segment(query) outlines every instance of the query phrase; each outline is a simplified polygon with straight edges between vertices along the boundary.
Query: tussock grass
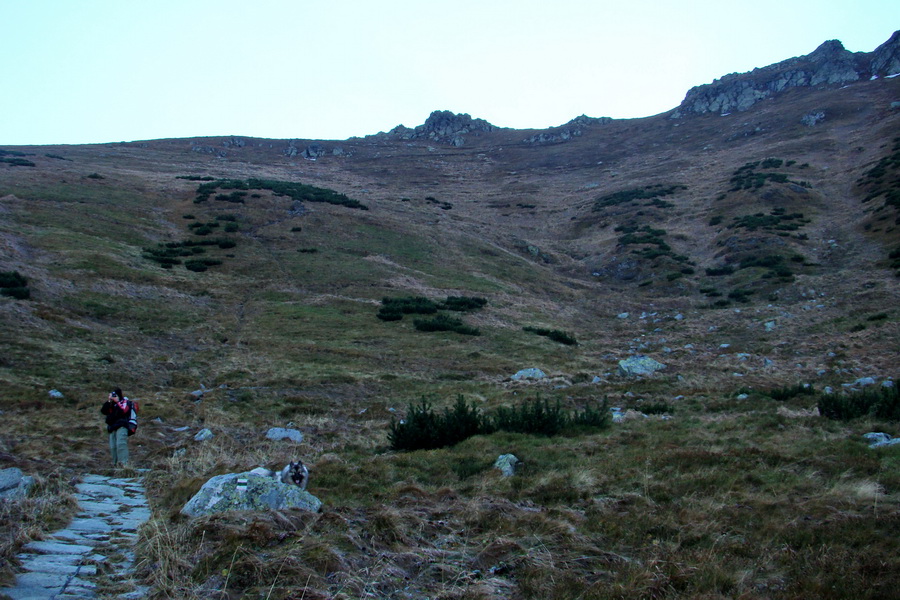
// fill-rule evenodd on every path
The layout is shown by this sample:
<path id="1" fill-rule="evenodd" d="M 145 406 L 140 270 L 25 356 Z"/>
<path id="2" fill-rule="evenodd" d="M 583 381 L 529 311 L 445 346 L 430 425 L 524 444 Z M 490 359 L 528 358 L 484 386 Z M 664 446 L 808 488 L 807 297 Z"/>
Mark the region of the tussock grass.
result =
<path id="1" fill-rule="evenodd" d="M 0 570 L 0 585 L 12 584 L 14 576 L 14 568 L 18 563 L 16 556 L 21 550 L 22 546 L 30 541 L 43 539 L 44 535 L 62 527 L 75 515 L 77 503 L 73 495 L 74 490 L 73 483 L 59 470 L 43 476 L 36 476 L 34 485 L 26 498 L 11 500 L 0 500 Z"/>

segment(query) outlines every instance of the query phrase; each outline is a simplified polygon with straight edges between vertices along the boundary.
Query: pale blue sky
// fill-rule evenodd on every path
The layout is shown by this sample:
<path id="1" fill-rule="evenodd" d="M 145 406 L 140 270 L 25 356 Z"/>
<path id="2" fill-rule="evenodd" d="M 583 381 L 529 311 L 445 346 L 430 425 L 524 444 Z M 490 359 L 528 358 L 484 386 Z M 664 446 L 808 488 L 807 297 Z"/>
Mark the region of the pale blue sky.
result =
<path id="1" fill-rule="evenodd" d="M 732 72 L 741 72 L 811 52 L 824 41 L 839 38 L 850 51 L 872 51 L 900 27 L 900 3 L 895 0 L 748 1 L 744 2 L 549 0 L 0 0 L 0 145 L 109 142 L 212 135 L 235 135 L 276 138 L 341 139 L 386 131 L 401 123 L 411 127 L 422 124 L 433 109 L 465 112 L 503 127 L 538 128 L 559 125 L 581 114 L 625 118 L 651 116 L 678 106 L 688 89 Z"/>

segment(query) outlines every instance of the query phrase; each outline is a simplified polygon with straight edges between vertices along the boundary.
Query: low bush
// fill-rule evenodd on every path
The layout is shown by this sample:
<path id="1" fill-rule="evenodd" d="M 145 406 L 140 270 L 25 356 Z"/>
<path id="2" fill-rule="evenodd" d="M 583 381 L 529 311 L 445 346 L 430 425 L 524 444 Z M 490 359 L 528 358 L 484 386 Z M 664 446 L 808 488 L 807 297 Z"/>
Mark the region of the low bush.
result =
<path id="1" fill-rule="evenodd" d="M 892 387 L 865 388 L 859 391 L 842 394 L 826 394 L 819 397 L 818 408 L 821 415 L 827 418 L 837 420 L 850 420 L 862 417 L 871 417 L 895 421 L 900 420 L 900 389 L 896 385 Z"/>
<path id="2" fill-rule="evenodd" d="M 648 415 L 653 415 L 672 414 L 674 411 L 671 405 L 664 401 L 660 401 L 644 404 L 639 404 L 636 408 L 637 411 Z"/>
<path id="3" fill-rule="evenodd" d="M 467 325 L 458 319 L 442 315 L 438 315 L 432 319 L 418 319 L 414 320 L 414 326 L 417 331 L 428 332 L 449 331 L 465 335 L 480 336 L 480 331 L 476 328 Z"/>
<path id="4" fill-rule="evenodd" d="M 10 288 L 23 287 L 27 286 L 27 278 L 23 276 L 17 271 L 2 271 L 0 274 L 0 288 Z"/>
<path id="5" fill-rule="evenodd" d="M 537 398 L 530 403 L 526 403 L 508 408 L 502 407 L 497 409 L 491 421 L 495 429 L 511 432 L 543 435 L 548 436 L 558 435 L 568 424 L 568 416 L 562 411 L 559 402 L 551 406 L 548 401 Z"/>
<path id="6" fill-rule="evenodd" d="M 16 271 L 2 271 L 0 274 L 0 295 L 16 299 L 23 300 L 30 299 L 31 293 L 28 287 L 27 278 Z"/>
<path id="7" fill-rule="evenodd" d="M 400 421 L 392 420 L 389 427 L 388 440 L 393 450 L 400 451 L 409 451 L 421 449 L 433 449 L 454 445 L 468 438 L 488 430 L 488 423 L 475 405 L 468 405 L 460 395 L 452 409 L 446 409 L 441 413 L 436 413 L 424 398 L 418 405 L 409 405 L 406 418 Z"/>
<path id="8" fill-rule="evenodd" d="M 0 289 L 0 295 L 16 299 L 23 300 L 30 299 L 31 294 L 29 288 L 25 287 L 5 287 Z"/>
<path id="9" fill-rule="evenodd" d="M 524 331 L 547 337 L 552 340 L 565 345 L 578 345 L 576 338 L 572 335 L 566 332 L 559 330 L 553 330 L 542 328 L 529 327 L 522 327 Z"/>
<path id="10" fill-rule="evenodd" d="M 423 297 L 412 297 L 390 298 L 382 298 L 382 309 L 387 308 L 401 312 L 403 314 L 432 314 L 436 313 L 438 309 L 438 305 L 430 299 Z"/>
<path id="11" fill-rule="evenodd" d="M 784 401 L 800 396 L 807 395 L 814 395 L 815 393 L 814 387 L 808 384 L 798 384 L 796 385 L 773 389 L 763 393 L 775 400 Z"/>
<path id="12" fill-rule="evenodd" d="M 705 269 L 706 275 L 712 277 L 726 276 L 734 273 L 734 268 L 729 265 L 722 265 L 724 266 L 709 268 Z"/>
<path id="13" fill-rule="evenodd" d="M 461 312 L 481 309 L 487 304 L 487 300 L 479 297 L 453 296 L 448 296 L 445 301 L 440 304 L 440 308 L 448 310 Z"/>
<path id="14" fill-rule="evenodd" d="M 27 159 L 21 158 L 0 158 L 0 163 L 5 163 L 14 166 L 34 167 L 37 165 L 35 163 Z"/>
<path id="15" fill-rule="evenodd" d="M 666 185 L 658 184 L 645 187 L 619 191 L 597 198 L 594 205 L 593 210 L 598 211 L 608 207 L 614 206 L 638 200 L 651 200 L 675 194 L 680 190 L 686 190 L 688 187 L 681 185 Z M 671 206 L 671 202 L 666 204 Z"/>
<path id="16" fill-rule="evenodd" d="M 428 402 L 422 399 L 418 405 L 409 404 L 406 418 L 399 421 L 392 419 L 389 429 L 388 440 L 392 449 L 398 451 L 408 451 L 440 448 L 454 445 L 476 435 L 485 435 L 500 431 L 549 436 L 556 435 L 570 429 L 601 429 L 609 426 L 610 420 L 606 402 L 598 407 L 587 406 L 584 410 L 568 414 L 561 409 L 559 403 L 552 405 L 545 400 L 537 399 L 512 407 L 500 407 L 491 415 L 484 415 L 474 403 L 469 404 L 459 395 L 454 405 L 439 413 L 434 411 Z"/>
<path id="17" fill-rule="evenodd" d="M 185 268 L 191 271 L 198 272 L 206 271 L 211 266 L 222 265 L 222 260 L 210 259 L 198 259 L 196 260 L 190 260 L 185 262 Z"/>

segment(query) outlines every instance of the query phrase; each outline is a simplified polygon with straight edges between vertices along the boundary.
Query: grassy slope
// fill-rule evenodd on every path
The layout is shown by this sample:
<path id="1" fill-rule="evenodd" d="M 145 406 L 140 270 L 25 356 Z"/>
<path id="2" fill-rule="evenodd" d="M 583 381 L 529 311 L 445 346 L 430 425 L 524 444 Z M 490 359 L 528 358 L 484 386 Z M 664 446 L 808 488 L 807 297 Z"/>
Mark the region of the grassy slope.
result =
<path id="1" fill-rule="evenodd" d="M 897 281 L 881 265 L 885 244 L 856 227 L 866 216 L 851 183 L 883 154 L 898 130 L 896 115 L 878 111 L 886 91 L 859 86 L 815 97 L 833 117 L 814 130 L 796 124 L 811 100 L 794 94 L 734 119 L 704 117 L 679 123 L 653 118 L 598 126 L 573 143 L 534 149 L 516 143 L 527 135 L 504 131 L 471 150 L 398 146 L 372 138 L 344 143 L 353 156 L 291 161 L 266 144 L 230 150 L 227 159 L 192 152 L 185 141 L 49 149 L 65 162 L 34 148 L 36 168 L 0 166 L 2 268 L 29 276 L 32 301 L 0 300 L 0 378 L 4 385 L 0 447 L 4 460 L 52 478 L 101 467 L 106 460 L 95 409 L 105 388 L 116 383 L 144 402 L 143 425 L 133 450 L 150 475 L 157 517 L 145 533 L 145 575 L 172 597 L 200 595 L 199 588 L 272 591 L 272 597 L 408 597 L 414 594 L 447 598 L 770 597 L 888 597 L 897 584 L 897 452 L 867 450 L 857 437 L 870 429 L 899 433 L 896 423 L 835 424 L 810 415 L 808 396 L 782 403 L 755 392 L 739 401 L 734 392 L 812 381 L 820 388 L 868 375 L 891 376 L 896 365 Z M 605 396 L 623 408 L 664 401 L 674 409 L 674 420 L 634 419 L 600 434 L 548 439 L 502 434 L 473 439 L 452 449 L 398 455 L 386 452 L 386 424 L 421 395 L 445 404 L 461 393 L 487 408 L 539 395 L 573 408 Z M 313 467 L 312 489 L 328 506 L 321 515 L 236 515 L 186 522 L 171 516 L 210 474 L 293 459 L 292 449 L 262 440 L 264 428 L 294 422 L 308 437 L 300 453 Z M 291 201 L 263 192 L 243 204 L 192 202 L 197 183 L 175 178 L 185 174 L 283 179 L 333 187 L 370 206 L 368 212 L 315 203 L 293 213 Z M 463 318 L 483 331 L 480 337 L 416 333 L 409 317 L 396 324 L 374 318 L 382 296 L 478 295 L 489 299 L 488 308 Z M 203 273 L 162 269 L 140 255 L 158 242 L 194 239 L 187 226 L 227 213 L 238 215 L 237 247 L 206 252 L 224 263 Z M 592 277 L 590 272 L 630 253 L 614 227 L 631 223 L 665 229 L 667 243 L 694 263 L 695 273 L 669 281 L 669 259 L 644 260 L 634 281 Z M 730 176 L 745 163 L 773 156 L 798 161 L 789 176 L 810 181 L 808 192 L 777 184 L 728 194 Z M 766 269 L 743 269 L 730 276 L 709 278 L 704 269 L 771 248 L 805 255 L 792 280 L 765 278 Z M 807 240 L 767 232 L 726 229 L 733 219 L 776 207 L 805 213 Z M 596 197 L 657 183 L 686 185 L 666 209 L 635 202 L 594 212 Z M 616 361 L 637 351 L 670 365 L 660 377 L 634 381 L 615 377 Z M 521 477 L 502 480 L 489 467 L 494 457 L 508 451 L 527 461 Z M 525 324 L 572 331 L 581 343 L 573 349 L 521 331 Z M 756 290 L 749 302 L 710 309 L 709 288 Z M 508 375 L 534 365 L 552 375 L 549 384 L 512 384 Z M 200 446 L 176 426 L 211 427 L 218 437 Z M 34 531 L 15 530 L 2 548 L 6 557 Z M 202 384 L 212 389 L 199 404 L 184 397 Z M 63 389 L 66 401 L 49 404 L 46 390 Z M 63 495 L 49 521 L 70 506 Z"/>

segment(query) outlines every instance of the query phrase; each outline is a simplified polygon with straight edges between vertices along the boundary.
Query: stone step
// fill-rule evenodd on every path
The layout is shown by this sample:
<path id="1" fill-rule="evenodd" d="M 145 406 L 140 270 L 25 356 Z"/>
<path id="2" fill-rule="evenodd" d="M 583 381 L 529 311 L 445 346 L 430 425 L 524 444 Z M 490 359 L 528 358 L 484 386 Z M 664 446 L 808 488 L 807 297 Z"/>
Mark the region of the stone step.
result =
<path id="1" fill-rule="evenodd" d="M 22 572 L 17 575 L 14 587 L 0 589 L 0 594 L 15 600 L 44 600 L 93 599 L 98 597 L 96 584 L 88 579 L 98 574 L 97 565 L 90 563 L 107 563 L 107 558 L 96 551 L 123 555 L 127 558 L 114 564 L 113 579 L 131 583 L 132 590 L 119 594 L 118 598 L 135 600 L 149 596 L 149 589 L 131 582 L 134 559 L 133 547 L 137 539 L 137 529 L 152 516 L 146 499 L 143 485 L 133 479 L 113 478 L 90 474 L 83 477 L 82 482 L 76 485 L 79 511 L 71 523 L 45 540 L 28 542 L 17 557 L 22 564 Z"/>

